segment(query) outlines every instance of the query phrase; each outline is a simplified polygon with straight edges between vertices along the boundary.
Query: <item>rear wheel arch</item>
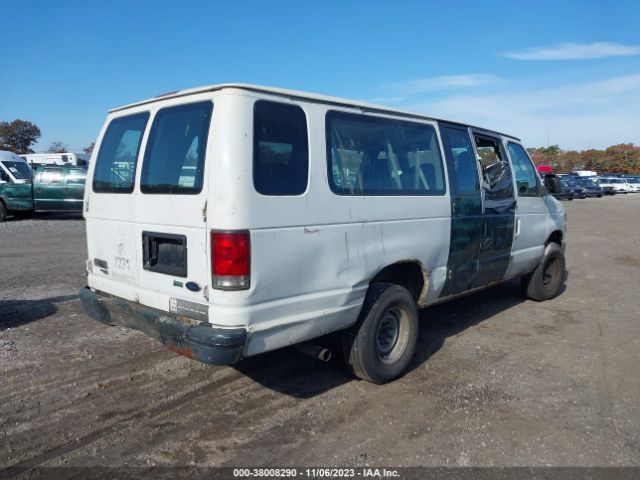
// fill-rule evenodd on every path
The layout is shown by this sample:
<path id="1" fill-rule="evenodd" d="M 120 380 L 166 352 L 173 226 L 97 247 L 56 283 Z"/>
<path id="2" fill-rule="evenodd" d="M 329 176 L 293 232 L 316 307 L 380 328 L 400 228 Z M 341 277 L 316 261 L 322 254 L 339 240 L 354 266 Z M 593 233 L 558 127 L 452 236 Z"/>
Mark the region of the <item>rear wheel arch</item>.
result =
<path id="1" fill-rule="evenodd" d="M 555 243 L 561 246 L 562 246 L 563 237 L 563 233 L 559 230 L 554 230 L 549 236 L 546 242 L 545 241 L 545 246 L 549 245 L 551 243 Z"/>
<path id="2" fill-rule="evenodd" d="M 377 272 L 369 281 L 369 286 L 378 283 L 388 283 L 398 285 L 406 288 L 415 300 L 417 304 L 421 304 L 426 296 L 429 287 L 428 276 L 428 272 L 422 263 L 416 259 L 413 259 L 396 262 L 386 266 Z"/>

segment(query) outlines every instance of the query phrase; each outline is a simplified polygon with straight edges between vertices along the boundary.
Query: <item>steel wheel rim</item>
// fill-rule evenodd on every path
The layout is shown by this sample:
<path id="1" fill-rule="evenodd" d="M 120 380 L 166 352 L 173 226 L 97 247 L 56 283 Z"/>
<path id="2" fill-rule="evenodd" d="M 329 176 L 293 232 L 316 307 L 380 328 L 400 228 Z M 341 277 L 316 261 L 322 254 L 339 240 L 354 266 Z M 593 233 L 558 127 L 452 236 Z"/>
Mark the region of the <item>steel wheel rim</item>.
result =
<path id="1" fill-rule="evenodd" d="M 379 323 L 376 333 L 376 352 L 381 362 L 389 364 L 394 363 L 401 357 L 405 350 L 408 342 L 408 316 L 401 308 L 395 306 L 386 310 Z"/>

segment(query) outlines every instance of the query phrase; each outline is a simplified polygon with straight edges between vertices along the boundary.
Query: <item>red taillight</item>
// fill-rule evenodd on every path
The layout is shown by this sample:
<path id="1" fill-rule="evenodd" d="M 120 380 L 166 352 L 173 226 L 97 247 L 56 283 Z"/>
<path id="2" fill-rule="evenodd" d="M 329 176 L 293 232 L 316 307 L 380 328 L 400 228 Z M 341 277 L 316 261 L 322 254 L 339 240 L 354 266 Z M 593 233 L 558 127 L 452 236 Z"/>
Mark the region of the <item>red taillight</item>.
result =
<path id="1" fill-rule="evenodd" d="M 250 236 L 248 231 L 227 232 L 215 231 L 211 231 L 211 254 L 212 276 L 213 288 L 228 290 L 236 290 L 249 288 L 250 269 Z"/>

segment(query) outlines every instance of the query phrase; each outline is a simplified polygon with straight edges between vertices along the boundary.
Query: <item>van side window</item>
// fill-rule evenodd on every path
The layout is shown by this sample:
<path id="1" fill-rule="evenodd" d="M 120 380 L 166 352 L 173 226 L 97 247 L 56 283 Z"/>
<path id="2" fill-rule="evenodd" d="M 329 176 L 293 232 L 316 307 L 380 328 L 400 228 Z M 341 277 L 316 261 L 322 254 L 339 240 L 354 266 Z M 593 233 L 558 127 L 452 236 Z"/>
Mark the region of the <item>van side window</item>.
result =
<path id="1" fill-rule="evenodd" d="M 481 135 L 474 135 L 475 142 L 482 173 L 482 187 L 484 190 L 485 207 L 490 208 L 507 208 L 513 206 L 514 198 L 514 193 L 511 169 L 503 149 L 501 148 L 499 140 Z"/>
<path id="2" fill-rule="evenodd" d="M 434 127 L 429 125 L 370 116 L 332 111 L 328 113 L 326 119 L 328 170 L 329 183 L 332 191 L 340 195 L 445 195 L 445 186 L 442 159 Z"/>
<path id="3" fill-rule="evenodd" d="M 62 183 L 62 170 L 59 168 L 48 168 L 42 171 L 41 178 L 41 184 L 51 184 L 53 185 Z"/>
<path id="4" fill-rule="evenodd" d="M 143 193 L 158 194 L 196 194 L 201 192 L 203 185 L 206 146 L 213 105 L 210 101 L 164 108 L 158 111 L 153 121 L 142 168 L 140 189 Z"/>
<path id="5" fill-rule="evenodd" d="M 479 184 L 477 164 L 469 136 L 467 130 L 458 128 L 448 127 L 441 127 L 445 149 L 449 150 L 449 177 L 453 192 L 459 195 L 477 194 L 479 191 Z"/>
<path id="6" fill-rule="evenodd" d="M 513 142 L 509 142 L 507 147 L 513 165 L 518 193 L 520 197 L 529 197 L 540 196 L 541 189 L 539 183 L 538 176 L 534 167 L 526 152 L 522 146 Z"/>
<path id="7" fill-rule="evenodd" d="M 253 182 L 257 192 L 264 195 L 301 195 L 307 190 L 309 164 L 308 153 L 308 141 L 306 117 L 303 110 L 298 106 L 260 100 L 254 104 Z"/>
<path id="8" fill-rule="evenodd" d="M 102 140 L 98 154 L 93 179 L 93 191 L 99 193 L 131 193 L 133 189 L 137 158 L 139 152 L 142 136 L 149 117 L 148 111 L 138 114 L 117 118 L 111 121 Z"/>

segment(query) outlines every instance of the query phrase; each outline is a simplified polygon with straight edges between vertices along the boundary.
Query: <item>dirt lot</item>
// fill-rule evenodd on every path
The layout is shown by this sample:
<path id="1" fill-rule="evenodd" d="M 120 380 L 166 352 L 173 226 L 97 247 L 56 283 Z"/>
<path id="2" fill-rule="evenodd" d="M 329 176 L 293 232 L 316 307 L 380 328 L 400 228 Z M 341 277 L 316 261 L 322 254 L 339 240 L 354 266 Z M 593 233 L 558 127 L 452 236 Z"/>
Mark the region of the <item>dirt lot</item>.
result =
<path id="1" fill-rule="evenodd" d="M 76 292 L 84 283 L 84 222 L 80 219 L 46 216 L 0 224 L 0 466 L 65 465 L 200 465 L 267 466 L 304 465 L 451 466 L 640 465 L 640 195 L 565 202 L 570 217 L 567 250 L 569 276 L 564 293 L 552 302 L 523 301 L 515 282 L 422 312 L 421 335 L 413 368 L 405 377 L 389 385 L 377 386 L 353 379 L 339 363 L 324 364 L 289 349 L 253 358 L 235 368 L 206 366 L 175 355 L 140 333 L 96 323 L 83 314 Z"/>

